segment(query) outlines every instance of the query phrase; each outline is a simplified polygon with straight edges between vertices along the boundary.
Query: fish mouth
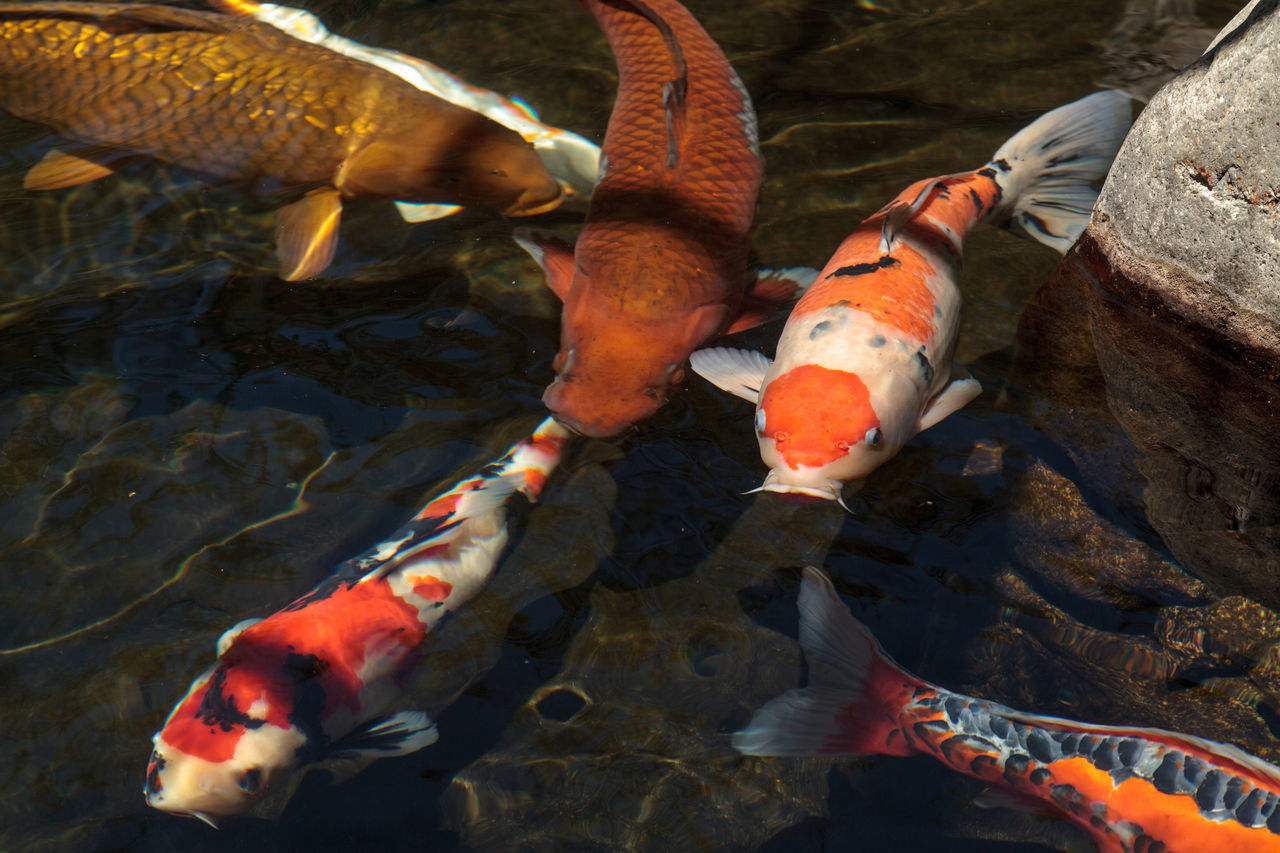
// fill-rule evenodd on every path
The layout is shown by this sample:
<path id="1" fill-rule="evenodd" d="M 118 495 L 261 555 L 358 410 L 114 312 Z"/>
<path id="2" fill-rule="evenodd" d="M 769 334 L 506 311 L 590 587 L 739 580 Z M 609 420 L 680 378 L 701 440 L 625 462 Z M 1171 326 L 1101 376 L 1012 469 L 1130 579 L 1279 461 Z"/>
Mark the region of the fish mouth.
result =
<path id="1" fill-rule="evenodd" d="M 566 195 L 564 189 L 558 182 L 554 182 L 555 195 L 540 202 L 538 199 L 545 198 L 541 194 L 533 199 L 527 199 L 524 194 L 514 203 L 502 212 L 504 216 L 516 217 L 537 215 L 543 213 L 549 212 L 557 208 L 564 202 Z"/>
<path id="2" fill-rule="evenodd" d="M 812 487 L 775 482 L 762 485 L 760 490 L 787 495 L 803 496 L 823 499 L 829 501 L 838 501 L 840 497 L 839 491 L 832 488 L 823 489 Z"/>

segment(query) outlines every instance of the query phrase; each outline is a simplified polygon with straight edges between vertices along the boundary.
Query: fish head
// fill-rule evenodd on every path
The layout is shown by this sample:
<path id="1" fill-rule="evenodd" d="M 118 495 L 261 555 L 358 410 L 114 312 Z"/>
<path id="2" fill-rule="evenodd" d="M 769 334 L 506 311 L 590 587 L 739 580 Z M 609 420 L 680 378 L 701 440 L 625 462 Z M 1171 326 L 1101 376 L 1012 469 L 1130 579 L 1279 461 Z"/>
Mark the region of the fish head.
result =
<path id="1" fill-rule="evenodd" d="M 543 401 L 559 422 L 582 435 L 597 438 L 612 438 L 661 409 L 685 378 L 689 354 L 724 325 L 728 310 L 722 305 L 702 306 L 685 315 L 621 318 L 610 306 L 590 306 L 581 297 L 581 288 L 572 288 L 562 316 L 561 349 L 552 364 L 558 376 L 543 394 Z"/>
<path id="2" fill-rule="evenodd" d="M 269 692 L 251 684 L 252 679 L 236 679 L 223 662 L 197 679 L 154 737 L 143 791 L 147 804 L 166 813 L 197 818 L 216 827 L 218 818 L 244 813 L 295 770 L 307 741 Z"/>
<path id="3" fill-rule="evenodd" d="M 865 477 L 894 454 L 900 445 L 895 439 L 898 431 L 883 422 L 872 404 L 871 393 L 858 374 L 814 364 L 804 364 L 775 376 L 761 391 L 755 422 L 762 460 L 771 469 L 762 487 L 766 491 L 807 495 L 838 501 L 845 483 Z"/>
<path id="4" fill-rule="evenodd" d="M 460 109 L 444 114 L 452 121 L 431 127 L 413 127 L 407 131 L 371 138 L 346 157 L 339 168 L 335 186 L 347 197 L 387 198 L 408 202 L 490 207 L 508 216 L 525 216 L 552 210 L 564 200 L 564 190 L 560 183 L 549 173 L 533 146 L 513 131 L 477 113 Z"/>

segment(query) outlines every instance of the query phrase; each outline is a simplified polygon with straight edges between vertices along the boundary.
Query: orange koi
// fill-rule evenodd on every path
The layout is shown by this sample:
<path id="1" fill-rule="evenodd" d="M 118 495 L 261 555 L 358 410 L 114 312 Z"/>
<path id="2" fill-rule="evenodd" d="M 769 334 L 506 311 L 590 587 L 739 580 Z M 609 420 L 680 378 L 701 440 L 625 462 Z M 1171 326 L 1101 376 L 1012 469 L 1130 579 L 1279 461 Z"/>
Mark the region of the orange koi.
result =
<path id="1" fill-rule="evenodd" d="M 1075 822 L 1093 839 L 1101 853 L 1280 853 L 1280 769 L 1232 745 L 1158 729 L 1096 725 L 1029 713 L 941 688 L 904 671 L 846 609 L 825 574 L 809 566 L 800 589 L 800 642 L 808 664 L 809 686 L 787 692 L 759 709 L 747 728 L 733 735 L 734 746 L 745 754 L 791 756 L 928 755 L 957 771 L 982 780 L 1017 802 L 1031 803 Z"/>
<path id="2" fill-rule="evenodd" d="M 765 166 L 759 150 L 755 112 L 745 87 L 721 51 L 686 8 L 674 0 L 580 0 L 605 33 L 617 59 L 620 83 L 603 146 L 600 178 L 575 248 L 532 231 L 516 237 L 544 269 L 550 287 L 564 302 L 560 348 L 553 364 L 557 377 L 542 398 L 559 420 L 584 435 L 610 438 L 655 412 L 682 381 L 689 353 L 716 334 L 759 322 L 743 313 L 749 242 Z M 783 302 L 795 289 L 776 278 L 760 278 L 752 293 L 766 303 Z"/>
<path id="3" fill-rule="evenodd" d="M 343 564 L 318 587 L 269 617 L 241 622 L 218 639 L 216 664 L 196 679 L 155 736 L 144 789 L 147 804 L 166 812 L 195 817 L 215 826 L 218 818 L 241 813 L 318 761 L 354 774 L 376 758 L 407 754 L 436 742 L 436 726 L 419 710 L 378 716 L 403 688 L 417 663 L 419 646 L 438 624 L 470 599 L 487 583 L 507 542 L 505 503 L 518 490 L 534 501 L 568 445 L 572 435 L 548 417 L 527 440 L 515 444 L 503 457 L 433 500 L 387 540 Z"/>
<path id="4" fill-rule="evenodd" d="M 1130 125 L 1130 98 L 1121 92 L 1099 92 L 1046 114 L 1008 140 L 981 169 L 915 182 L 847 237 L 789 315 L 772 360 L 756 352 L 718 347 L 698 352 L 690 359 L 694 370 L 714 384 L 756 404 L 755 424 L 763 462 L 771 469 L 761 489 L 839 500 L 844 483 L 865 477 L 890 458 L 912 437 L 963 407 L 980 393 L 980 385 L 953 362 L 961 301 L 959 277 L 964 235 L 979 222 L 990 221 L 1065 253 L 1086 226 L 1097 193 L 1092 183 L 1105 175 Z"/>
<path id="5" fill-rule="evenodd" d="M 24 179 L 25 189 L 57 189 L 105 177 L 129 156 L 144 155 L 227 180 L 306 191 L 304 196 L 278 211 L 275 232 L 283 279 L 292 280 L 317 276 L 333 259 L 343 200 L 357 198 L 486 205 L 509 215 L 533 214 L 556 207 L 564 195 L 529 143 L 497 122 L 415 88 L 390 72 L 290 37 L 271 25 L 247 18 L 161 6 L 90 2 L 0 3 L 0 111 L 49 126 L 74 142 L 69 149 L 51 151 Z"/>

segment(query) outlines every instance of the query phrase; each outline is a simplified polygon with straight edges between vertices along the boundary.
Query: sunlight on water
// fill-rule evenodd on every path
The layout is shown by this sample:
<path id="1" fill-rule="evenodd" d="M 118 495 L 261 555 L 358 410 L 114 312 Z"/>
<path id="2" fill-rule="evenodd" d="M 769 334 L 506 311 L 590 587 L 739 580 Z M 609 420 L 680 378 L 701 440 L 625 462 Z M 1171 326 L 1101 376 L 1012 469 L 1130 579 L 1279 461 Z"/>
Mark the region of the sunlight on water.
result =
<path id="1" fill-rule="evenodd" d="M 921 435 L 838 505 L 795 505 L 754 490 L 764 477 L 747 405 L 693 376 L 658 415 L 617 442 L 581 442 L 535 507 L 517 512 L 512 547 L 491 586 L 426 645 L 423 665 L 399 704 L 436 717 L 441 741 L 410 756 L 382 761 L 338 787 L 310 774 L 275 820 L 232 819 L 219 831 L 149 809 L 140 794 L 151 736 L 233 623 L 274 612 L 399 526 L 430 496 L 491 459 L 545 416 L 540 400 L 558 348 L 560 303 L 510 235 L 517 223 L 573 235 L 583 223 L 580 206 L 517 222 L 480 210 L 409 226 L 388 202 L 348 203 L 334 263 L 317 281 L 276 280 L 272 193 L 211 184 L 195 173 L 137 158 L 106 178 L 66 190 L 24 191 L 21 176 L 59 141 L 48 130 L 4 116 L 0 125 L 0 359 L 6 382 L 0 416 L 0 693 L 1 846 L 6 850 L 734 850 L 1056 850 L 1082 840 L 1069 825 L 1006 809 L 975 809 L 979 783 L 913 759 L 745 760 L 728 741 L 760 705 L 802 681 L 795 600 L 800 566 L 824 565 L 846 601 L 898 660 L 932 682 L 1025 709 L 1103 723 L 1154 726 L 1228 740 L 1268 760 L 1280 759 L 1280 589 L 1275 584 L 1280 524 L 1272 387 L 1117 301 L 1120 286 L 1086 264 L 988 227 L 966 241 L 960 360 L 985 388 L 972 405 Z M 1001 142 L 1039 113 L 1112 82 L 1146 85 L 1154 71 L 1131 10 L 1109 3 L 832 2 L 707 0 L 688 4 L 733 61 L 756 105 L 768 170 L 753 242 L 761 266 L 821 265 L 851 228 L 914 180 L 980 167 Z M 527 103 L 544 120 L 602 141 L 617 78 L 609 47 L 577 4 L 553 0 L 411 4 L 319 0 L 310 7 L 342 35 L 418 55 Z M 1235 9 L 1215 1 L 1178 29 L 1179 38 L 1213 32 Z M 740 334 L 731 345 L 772 350 L 781 321 Z"/>

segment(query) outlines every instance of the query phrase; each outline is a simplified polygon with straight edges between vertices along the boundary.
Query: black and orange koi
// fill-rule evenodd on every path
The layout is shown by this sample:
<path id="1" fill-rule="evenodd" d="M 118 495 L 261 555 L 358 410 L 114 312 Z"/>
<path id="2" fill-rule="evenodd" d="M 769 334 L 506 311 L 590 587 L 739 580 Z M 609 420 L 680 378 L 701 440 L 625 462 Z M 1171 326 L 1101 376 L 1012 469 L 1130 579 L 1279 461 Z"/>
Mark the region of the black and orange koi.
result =
<path id="1" fill-rule="evenodd" d="M 409 753 L 436 741 L 436 726 L 419 710 L 378 716 L 402 690 L 418 659 L 419 647 L 440 622 L 477 594 L 491 576 L 508 539 L 505 506 L 516 490 L 535 501 L 570 440 L 570 433 L 550 418 L 500 459 L 433 500 L 387 540 L 343 564 L 319 586 L 266 619 L 242 621 L 219 638 L 217 663 L 193 682 L 155 737 L 144 789 L 148 804 L 162 811 L 199 818 L 215 826 L 217 818 L 243 812 L 312 762 L 341 763 L 349 774 L 378 758 Z"/>
<path id="2" fill-rule="evenodd" d="M 849 613 L 824 573 L 807 567 L 799 596 L 800 641 L 809 669 L 808 686 L 785 693 L 758 710 L 747 728 L 733 735 L 734 747 L 746 754 L 795 756 L 886 755 L 928 755 L 957 771 L 979 779 L 1020 802 L 1032 803 L 1081 825 L 1103 853 L 1277 853 L 1280 849 L 1280 769 L 1232 745 L 1159 729 L 1095 725 L 1015 710 L 991 701 L 955 693 L 911 675 L 893 661 L 866 628 Z"/>

